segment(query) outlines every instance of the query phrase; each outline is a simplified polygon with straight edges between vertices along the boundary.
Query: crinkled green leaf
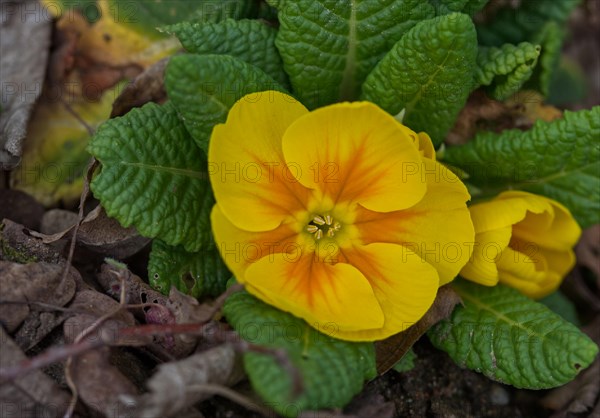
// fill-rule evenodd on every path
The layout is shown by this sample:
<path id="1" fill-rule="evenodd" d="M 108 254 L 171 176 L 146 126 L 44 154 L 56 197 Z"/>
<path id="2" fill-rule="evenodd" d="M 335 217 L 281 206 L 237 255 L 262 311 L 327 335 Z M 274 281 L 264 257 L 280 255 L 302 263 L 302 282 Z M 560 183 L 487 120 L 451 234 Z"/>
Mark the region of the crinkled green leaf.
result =
<path id="1" fill-rule="evenodd" d="M 217 296 L 225 291 L 227 281 L 231 278 L 231 274 L 223 262 L 215 245 L 211 247 L 195 252 L 188 252 L 183 247 L 169 245 L 156 238 L 153 242 L 148 265 L 148 275 L 150 283 L 153 287 L 163 293 L 168 294 L 172 285 L 180 291 L 197 298 L 201 296 Z"/>
<path id="2" fill-rule="evenodd" d="M 393 370 L 398 371 L 396 372 L 403 373 L 412 370 L 415 366 L 415 361 L 417 356 L 412 348 L 406 352 L 406 354 L 393 366 Z"/>
<path id="3" fill-rule="evenodd" d="M 213 0 L 201 0 L 197 1 L 181 0 L 170 0 L 166 1 L 156 0 L 135 1 L 123 0 L 108 0 L 108 10 L 117 21 L 149 36 L 162 37 L 165 35 L 155 29 L 164 25 L 179 23 L 183 21 L 204 22 L 218 22 L 227 18 L 233 18 L 238 19 L 253 16 L 256 12 L 256 2 L 249 0 L 221 0 L 217 2 Z"/>
<path id="4" fill-rule="evenodd" d="M 301 375 L 304 391 L 296 397 L 293 396 L 293 383 L 290 374 L 284 370 L 272 355 L 265 354 L 249 353 L 244 355 L 244 366 L 254 389 L 267 404 L 280 414 L 286 416 L 295 416 L 303 410 L 318 410 L 326 408 L 341 408 L 353 398 L 362 388 L 364 381 L 376 375 L 374 347 L 372 343 L 359 343 L 343 341 L 335 338 L 336 324 L 328 323 L 322 324 L 320 333 L 304 321 L 264 303 L 245 292 L 238 292 L 228 298 L 224 307 L 224 313 L 228 321 L 241 336 L 245 340 L 251 343 L 285 350 L 291 362 Z"/>
<path id="5" fill-rule="evenodd" d="M 564 319 L 575 325 L 580 325 L 580 323 L 574 303 L 566 297 L 561 291 L 556 291 L 542 299 L 538 301 L 546 306 L 554 312 L 559 315 Z"/>
<path id="6" fill-rule="evenodd" d="M 377 63 L 408 30 L 421 20 L 433 17 L 434 12 L 432 6 L 420 0 L 345 0 L 341 1 L 313 0 L 300 0 L 296 1 L 280 1 L 273 5 L 279 8 L 279 20 L 281 25 L 276 40 L 276 44 L 282 56 L 285 70 L 289 75 L 296 96 L 310 109 L 342 100 L 356 100 L 360 93 L 361 84 Z"/>
<path id="7" fill-rule="evenodd" d="M 476 83 L 480 85 L 490 86 L 489 91 L 490 96 L 497 100 L 503 100 L 509 97 L 518 91 L 525 82 L 530 78 L 537 63 L 540 52 L 540 46 L 524 42 L 518 45 L 506 44 L 499 48 L 495 47 L 480 47 L 477 58 L 477 66 L 475 74 Z"/>
<path id="8" fill-rule="evenodd" d="M 90 185 L 94 196 L 100 200 L 108 215 L 115 218 L 125 227 L 134 225 L 141 235 L 153 238 L 157 237 L 171 245 L 182 245 L 189 251 L 196 251 L 212 242 L 209 215 L 214 202 L 208 178 L 206 158 L 198 148 L 180 120 L 174 107 L 170 103 L 163 106 L 151 103 L 142 107 L 134 109 L 122 117 L 111 119 L 102 124 L 87 149 L 102 165 Z"/>
<path id="9" fill-rule="evenodd" d="M 508 5 L 503 8 L 486 23 L 477 26 L 478 37 L 481 44 L 489 46 L 500 46 L 506 43 L 517 44 L 524 41 L 534 42 L 534 36 L 539 33 L 545 24 L 550 21 L 556 22 L 559 26 L 563 26 L 572 12 L 582 0 L 526 0 L 521 2 L 520 7 L 515 9 Z"/>
<path id="10" fill-rule="evenodd" d="M 429 134 L 436 145 L 440 144 L 455 121 L 458 114 L 465 104 L 473 83 L 473 71 L 476 61 L 477 47 L 475 30 L 470 17 L 464 14 L 453 13 L 419 23 L 406 34 L 379 63 L 367 78 L 363 86 L 363 98 L 376 103 L 394 116 L 405 108 L 403 123 L 417 131 L 424 131 Z"/>
<path id="11" fill-rule="evenodd" d="M 559 64 L 563 42 L 564 32 L 557 23 L 552 21 L 544 25 L 540 31 L 532 38 L 534 43 L 540 44 L 542 48 L 542 52 L 539 59 L 539 65 L 535 68 L 534 73 L 529 83 L 525 87 L 534 89 L 540 92 L 545 96 L 548 96 L 551 83 Z"/>
<path id="12" fill-rule="evenodd" d="M 591 364 L 598 352 L 598 346 L 575 326 L 554 313 L 545 306 L 526 297 L 516 290 L 505 286 L 486 287 L 464 281 L 458 281 L 453 285 L 465 304 L 457 307 L 450 318 L 439 323 L 430 330 L 428 335 L 435 346 L 447 352 L 457 364 L 482 373 L 495 380 L 521 388 L 538 389 L 555 387 L 573 380 L 577 374 Z"/>
<path id="13" fill-rule="evenodd" d="M 255 66 L 262 70 L 283 86 L 288 84 L 287 76 L 283 69 L 283 64 L 275 43 L 276 29 L 258 20 L 237 20 L 228 19 L 218 23 L 195 23 L 185 22 L 167 27 L 166 31 L 173 34 L 178 38 L 185 49 L 191 53 L 198 54 L 219 54 L 230 55 Z"/>
<path id="14" fill-rule="evenodd" d="M 600 105 L 588 110 L 573 112 L 565 111 L 563 119 L 548 122 L 538 121 L 530 131 L 506 130 L 499 134 L 488 132 L 478 134 L 473 141 L 461 146 L 448 147 L 443 158 L 450 164 L 458 167 L 469 174 L 469 182 L 480 188 L 485 196 L 491 197 L 503 190 L 510 189 L 524 190 L 544 195 L 559 201 L 568 207 L 580 225 L 584 228 L 600 222 L 600 141 Z"/>
<path id="15" fill-rule="evenodd" d="M 460 12 L 472 15 L 476 12 L 480 10 L 486 5 L 489 0 L 429 0 L 436 12 L 436 16 L 438 16 L 455 12 Z"/>
<path id="16" fill-rule="evenodd" d="M 200 55 L 186 54 L 173 57 L 167 66 L 165 78 L 165 85 L 169 97 L 177 109 L 188 130 L 200 148 L 207 152 L 210 135 L 215 124 L 224 122 L 231 106 L 242 97 L 247 94 L 269 90 L 285 91 L 279 84 L 261 70 L 256 67 L 231 56 L 223 55 Z"/>

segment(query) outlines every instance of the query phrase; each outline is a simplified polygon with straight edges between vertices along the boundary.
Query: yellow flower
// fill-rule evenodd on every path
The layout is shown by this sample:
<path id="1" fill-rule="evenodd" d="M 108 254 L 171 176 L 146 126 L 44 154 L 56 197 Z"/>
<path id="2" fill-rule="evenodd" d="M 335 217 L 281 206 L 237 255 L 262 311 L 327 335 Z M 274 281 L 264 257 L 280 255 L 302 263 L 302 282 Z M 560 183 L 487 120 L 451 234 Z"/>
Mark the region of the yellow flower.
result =
<path id="1" fill-rule="evenodd" d="M 226 123 L 214 127 L 209 149 L 209 172 L 216 200 L 212 215 L 213 232 L 223 259 L 239 281 L 252 294 L 269 304 L 302 318 L 317 329 L 336 329 L 335 338 L 358 341 L 382 339 L 405 329 L 421 318 L 433 302 L 438 286 L 452 280 L 470 257 L 470 247 L 462 242 L 472 242 L 474 233 L 466 204 L 468 192 L 459 179 L 432 158 L 433 148 L 427 135 L 417 135 L 370 102 L 340 103 L 310 112 L 291 97 L 277 92 L 269 91 L 246 96 L 231 108 Z"/>
<path id="2" fill-rule="evenodd" d="M 542 196 L 520 191 L 506 191 L 490 201 L 473 205 L 470 209 L 476 233 L 474 251 L 471 259 L 461 272 L 462 276 L 472 281 L 489 286 L 493 286 L 500 282 L 513 287 L 532 298 L 541 298 L 556 290 L 564 277 L 575 265 L 575 256 L 572 249 L 582 232 L 567 208 L 553 200 Z"/>

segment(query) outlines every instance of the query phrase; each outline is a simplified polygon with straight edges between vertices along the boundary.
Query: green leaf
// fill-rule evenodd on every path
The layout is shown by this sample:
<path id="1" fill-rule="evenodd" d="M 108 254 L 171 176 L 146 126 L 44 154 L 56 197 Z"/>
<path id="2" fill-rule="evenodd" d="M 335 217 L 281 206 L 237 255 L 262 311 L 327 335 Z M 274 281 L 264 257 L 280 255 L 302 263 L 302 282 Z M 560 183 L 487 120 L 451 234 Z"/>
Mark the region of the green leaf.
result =
<path id="1" fill-rule="evenodd" d="M 215 124 L 224 122 L 231 106 L 244 95 L 267 90 L 285 91 L 282 87 L 266 74 L 256 67 L 230 56 L 224 55 L 200 55 L 186 54 L 173 57 L 167 66 L 165 78 L 165 85 L 169 97 L 177 109 L 188 130 L 200 148 L 207 152 L 210 135 Z"/>
<path id="2" fill-rule="evenodd" d="M 189 252 L 180 246 L 171 246 L 156 238 L 153 242 L 148 265 L 149 282 L 153 287 L 163 293 L 168 294 L 172 285 L 180 291 L 197 298 L 201 296 L 218 296 L 225 291 L 227 281 L 231 278 L 231 274 L 223 262 L 215 245 L 197 252 Z"/>
<path id="3" fill-rule="evenodd" d="M 521 6 L 516 10 L 509 5 L 500 10 L 488 23 L 477 26 L 479 40 L 481 44 L 489 46 L 500 46 L 505 43 L 517 44 L 524 41 L 534 42 L 533 38 L 542 28 L 547 22 L 551 21 L 556 22 L 559 26 L 563 26 L 572 12 L 582 0 L 529 0 L 521 2 Z"/>
<path id="4" fill-rule="evenodd" d="M 400 373 L 403 373 L 412 370 L 415 366 L 415 361 L 417 356 L 411 347 L 406 353 L 393 367 L 394 370 Z"/>
<path id="5" fill-rule="evenodd" d="M 436 16 L 457 12 L 460 12 L 472 15 L 483 8 L 487 4 L 489 0 L 429 0 L 436 12 Z"/>
<path id="6" fill-rule="evenodd" d="M 281 367 L 272 355 L 265 354 L 249 353 L 244 355 L 244 366 L 254 389 L 275 411 L 284 416 L 295 416 L 303 410 L 319 410 L 325 408 L 341 408 L 353 398 L 362 388 L 364 381 L 376 375 L 374 347 L 372 343 L 356 343 L 334 339 L 336 329 L 335 324 L 330 323 L 322 324 L 319 332 L 302 320 L 263 303 L 246 292 L 238 292 L 228 298 L 224 307 L 224 313 L 228 321 L 241 336 L 245 340 L 251 343 L 284 350 L 292 363 L 297 369 L 303 380 L 303 392 L 295 399 L 292 392 L 293 384 L 290 374 Z"/>
<path id="7" fill-rule="evenodd" d="M 449 320 L 444 320 L 430 330 L 428 335 L 435 346 L 447 352 L 457 364 L 482 373 L 493 379 L 519 388 L 538 389 L 556 387 L 573 380 L 579 372 L 589 366 L 598 352 L 598 346 L 576 327 L 551 311 L 545 306 L 526 297 L 514 289 L 500 285 L 493 287 L 486 287 L 460 280 L 453 285 L 463 300 L 465 306 L 458 306 Z"/>
<path id="8" fill-rule="evenodd" d="M 119 22 L 151 37 L 165 37 L 162 33 L 155 29 L 161 26 L 178 23 L 183 21 L 204 22 L 218 22 L 227 18 L 233 18 L 238 19 L 251 16 L 255 13 L 255 2 L 248 0 L 221 0 L 217 2 L 210 0 L 191 1 L 187 0 L 171 0 L 167 1 L 157 0 L 134 1 L 124 0 L 107 0 L 107 8 L 111 15 Z"/>
<path id="9" fill-rule="evenodd" d="M 523 190 L 547 196 L 559 201 L 568 207 L 580 225 L 584 228 L 600 222 L 600 151 L 600 105 L 588 110 L 573 112 L 565 111 L 563 119 L 547 122 L 539 121 L 528 131 L 506 130 L 499 134 L 488 132 L 478 134 L 473 141 L 461 146 L 447 147 L 443 160 L 469 173 L 469 182 L 482 189 L 483 197 L 492 197 L 503 190 L 512 189 Z"/>
<path id="10" fill-rule="evenodd" d="M 580 322 L 577 313 L 574 303 L 566 297 L 563 293 L 559 291 L 555 291 L 555 292 L 538 301 L 538 302 L 543 304 L 554 312 L 559 315 L 564 319 L 573 324 L 579 326 Z"/>
<path id="11" fill-rule="evenodd" d="M 281 25 L 276 40 L 276 44 L 282 56 L 285 70 L 289 75 L 295 94 L 309 109 L 344 100 L 356 100 L 359 96 L 362 83 L 377 63 L 408 30 L 420 21 L 432 17 L 434 13 L 433 8 L 427 3 L 420 0 L 357 0 L 329 1 L 300 0 L 275 2 L 274 6 L 279 8 L 279 20 Z"/>
<path id="12" fill-rule="evenodd" d="M 220 54 L 232 56 L 255 66 L 262 70 L 283 86 L 288 84 L 287 76 L 283 69 L 283 64 L 275 43 L 276 29 L 258 20 L 241 20 L 237 21 L 230 19 L 217 23 L 192 23 L 186 22 L 167 27 L 166 31 L 176 36 L 187 51 L 196 54 Z"/>
<path id="13" fill-rule="evenodd" d="M 525 82 L 530 78 L 537 63 L 541 48 L 537 45 L 524 42 L 518 45 L 506 44 L 499 48 L 495 47 L 480 47 L 477 58 L 477 67 L 475 75 L 476 83 L 480 85 L 490 86 L 489 93 L 491 97 L 497 100 L 503 100 L 509 97 L 518 91 Z"/>
<path id="14" fill-rule="evenodd" d="M 430 135 L 435 145 L 439 145 L 455 122 L 457 115 L 465 104 L 473 83 L 473 71 L 476 61 L 477 46 L 475 30 L 470 16 L 454 13 L 421 22 L 408 32 L 379 63 L 367 78 L 363 86 L 363 98 L 376 103 L 391 114 L 395 115 L 405 108 L 403 123 L 417 131 L 425 131 Z"/>
<path id="15" fill-rule="evenodd" d="M 559 65 L 564 35 L 564 31 L 559 27 L 557 23 L 551 21 L 544 25 L 540 31 L 533 38 L 533 42 L 542 45 L 542 52 L 539 60 L 541 64 L 535 69 L 534 74 L 529 83 L 527 83 L 526 88 L 531 88 L 541 92 L 544 96 L 548 96 L 551 83 Z"/>
<path id="16" fill-rule="evenodd" d="M 548 104 L 564 108 L 584 100 L 587 95 L 587 78 L 580 65 L 576 62 L 566 56 L 562 56 L 558 67 L 554 77 L 553 77 L 549 91 L 549 95 L 546 100 Z"/>
<path id="17" fill-rule="evenodd" d="M 207 174 L 207 161 L 186 130 L 172 105 L 160 106 L 150 102 L 143 107 L 134 109 L 122 117 L 111 119 L 102 124 L 88 146 L 88 151 L 103 165 L 91 183 L 94 196 L 100 200 L 108 215 L 115 218 L 125 227 L 134 225 L 141 235 L 153 238 L 157 237 L 171 245 L 182 245 L 189 251 L 196 251 L 212 242 L 209 215 L 214 202 Z"/>

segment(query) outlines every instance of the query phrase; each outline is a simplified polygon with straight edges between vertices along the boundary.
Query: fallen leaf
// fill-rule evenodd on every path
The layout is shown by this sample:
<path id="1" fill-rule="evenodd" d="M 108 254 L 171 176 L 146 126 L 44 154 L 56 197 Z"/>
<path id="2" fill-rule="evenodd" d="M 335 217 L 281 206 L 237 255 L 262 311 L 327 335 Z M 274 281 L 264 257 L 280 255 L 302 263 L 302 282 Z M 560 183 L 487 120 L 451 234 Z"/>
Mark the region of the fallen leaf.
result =
<path id="1" fill-rule="evenodd" d="M 90 288 L 78 291 L 69 307 L 79 313 L 67 319 L 64 324 L 63 328 L 66 342 L 71 342 L 75 341 L 76 337 L 98 319 L 109 313 L 114 313 L 93 331 L 94 338 L 98 338 L 110 345 L 114 345 L 119 341 L 117 337 L 119 329 L 132 326 L 136 323 L 133 315 L 124 309 L 118 309 L 120 304 L 110 297 Z"/>
<path id="2" fill-rule="evenodd" d="M 49 48 L 51 29 L 51 21 L 43 12 L 36 1 L 25 1 L 13 2 L 7 1 L 2 3 L 0 14 L 0 27 L 2 34 L 0 38 L 0 48 L 2 55 L 0 62 L 0 83 L 2 90 L 0 105 L 0 170 L 10 170 L 17 166 L 22 154 L 22 144 L 27 132 L 27 126 L 34 103 L 41 94 Z"/>
<path id="3" fill-rule="evenodd" d="M 48 243 L 56 242 L 60 239 L 64 238 L 67 233 L 71 230 L 78 220 L 78 214 L 72 211 L 63 209 L 52 209 L 45 212 L 42 217 L 39 230 L 39 233 L 34 233 L 33 235 L 41 238 L 43 242 Z"/>
<path id="4" fill-rule="evenodd" d="M 3 417 L 13 416 L 17 417 L 50 416 L 60 416 L 64 414 L 68 405 L 70 397 L 67 392 L 61 389 L 57 383 L 41 371 L 35 370 L 8 383 L 0 384 L 0 409 Z M 27 358 L 2 327 L 0 327 L 0 339 L 1 343 L 0 368 L 7 368 L 18 364 Z"/>
<path id="5" fill-rule="evenodd" d="M 65 206 L 71 206 L 75 204 L 81 192 L 89 155 L 85 149 L 91 135 L 102 122 L 109 118 L 113 102 L 124 85 L 153 63 L 176 51 L 180 46 L 178 41 L 160 34 L 153 27 L 148 31 L 136 30 L 136 25 L 130 25 L 132 17 L 123 18 L 119 13 L 137 7 L 134 3 L 113 7 L 105 0 L 97 2 L 100 9 L 100 19 L 92 24 L 88 22 L 77 12 L 72 10 L 59 17 L 56 26 L 53 49 L 44 93 L 33 114 L 23 154 L 22 166 L 11 174 L 11 187 L 29 193 L 46 206 L 53 206 L 61 203 Z M 44 1 L 47 7 L 46 16 L 60 12 L 54 1 Z"/>
<path id="6" fill-rule="evenodd" d="M 81 223 L 77 233 L 76 242 L 87 249 L 103 256 L 121 260 L 129 257 L 143 249 L 151 240 L 138 234 L 134 227 L 123 228 L 115 218 L 109 218 L 104 210 L 99 204 L 95 209 L 88 213 Z M 62 239 L 71 238 L 78 216 L 73 212 L 57 209 L 46 212 L 42 221 L 44 233 L 30 232 L 33 236 L 41 238 L 43 242 L 49 244 Z M 56 231 L 59 227 L 63 230 Z"/>
<path id="7" fill-rule="evenodd" d="M 29 314 L 31 308 L 25 303 L 14 303 L 18 302 L 40 302 L 61 307 L 71 300 L 75 292 L 76 286 L 72 276 L 67 276 L 63 282 L 63 269 L 61 265 L 42 262 L 37 263 L 21 264 L 5 261 L 0 261 L 0 287 L 2 291 L 2 302 L 0 306 L 0 320 L 9 332 L 13 332 Z"/>
<path id="8" fill-rule="evenodd" d="M 185 359 L 160 365 L 157 371 L 147 383 L 149 392 L 137 398 L 126 399 L 131 405 L 128 409 L 131 416 L 137 416 L 170 417 L 179 416 L 179 412 L 213 395 L 211 391 L 201 390 L 202 387 L 208 384 L 229 386 L 240 381 L 243 375 L 241 360 L 230 345 L 224 344 L 190 356 Z"/>
<path id="9" fill-rule="evenodd" d="M 4 219 L 0 225 L 0 260 L 11 261 L 22 263 L 26 263 L 38 261 L 42 261 L 50 263 L 57 263 L 61 261 L 61 257 L 57 249 L 43 243 L 41 239 L 32 237 L 29 230 L 23 226 L 8 219 Z"/>
<path id="10" fill-rule="evenodd" d="M 40 220 L 44 214 L 44 207 L 33 198 L 27 194 L 18 190 L 4 189 L 0 189 L 0 202 L 3 202 L 0 206 L 0 220 L 5 218 L 10 219 L 14 222 L 19 223 L 30 229 L 39 229 L 40 225 Z"/>
<path id="11" fill-rule="evenodd" d="M 161 60 L 149 67 L 140 74 L 122 90 L 121 94 L 114 100 L 112 111 L 110 116 L 111 118 L 124 115 L 130 110 L 135 107 L 140 107 L 146 103 L 151 102 L 163 103 L 166 99 L 166 91 L 164 85 L 164 71 L 171 57 L 168 57 Z"/>
<path id="12" fill-rule="evenodd" d="M 111 416 L 120 406 L 121 396 L 134 396 L 138 394 L 137 388 L 121 371 L 110 362 L 112 347 L 104 346 L 93 350 L 85 352 L 72 358 L 70 366 L 71 377 L 81 400 L 89 407 L 107 416 Z M 104 295 L 93 289 L 85 289 L 78 292 L 69 308 L 80 312 L 64 321 L 63 330 L 66 343 L 73 343 L 79 340 L 94 340 L 99 339 L 109 345 L 122 344 L 122 340 L 118 338 L 118 330 L 135 325 L 133 315 L 123 309 L 119 309 L 119 303 L 108 296 Z M 137 343 L 131 339 L 128 339 L 128 345 Z M 97 325 L 98 319 L 105 317 L 104 321 Z M 148 341 L 139 340 L 136 345 L 143 344 Z M 86 332 L 85 336 L 81 338 L 82 332 Z"/>
<path id="13" fill-rule="evenodd" d="M 440 288 L 432 306 L 422 318 L 416 324 L 410 324 L 406 330 L 390 337 L 375 344 L 377 369 L 379 375 L 383 374 L 393 367 L 408 351 L 417 340 L 431 327 L 441 320 L 448 317 L 452 312 L 454 308 L 460 301 L 459 297 L 449 284 Z"/>
<path id="14" fill-rule="evenodd" d="M 175 291 L 168 297 L 156 291 L 134 274 L 129 274 L 124 283 L 127 303 L 132 305 L 143 304 L 155 304 L 146 308 L 131 310 L 142 321 L 149 324 L 179 324 L 203 322 L 207 320 L 207 313 L 209 308 L 205 305 L 200 305 L 197 300 Z M 168 353 L 176 358 L 180 358 L 190 353 L 196 346 L 199 337 L 185 334 L 175 334 L 177 335 L 156 337 L 157 344 L 166 349 Z M 107 293 L 117 298 L 121 291 L 121 282 L 116 276 L 117 268 L 109 264 L 103 264 L 97 277 L 98 281 Z"/>
<path id="15" fill-rule="evenodd" d="M 73 206 L 78 200 L 83 187 L 83 181 L 90 158 L 86 150 L 87 144 L 92 132 L 109 117 L 113 99 L 118 95 L 122 84 L 104 92 L 98 100 L 76 95 L 62 88 L 55 91 L 46 90 L 36 107 L 29 126 L 21 165 L 11 172 L 10 181 L 11 188 L 23 191 L 29 194 L 45 206 L 51 206 L 61 203 L 65 206 Z M 69 85 L 81 85 L 80 81 L 68 81 Z"/>

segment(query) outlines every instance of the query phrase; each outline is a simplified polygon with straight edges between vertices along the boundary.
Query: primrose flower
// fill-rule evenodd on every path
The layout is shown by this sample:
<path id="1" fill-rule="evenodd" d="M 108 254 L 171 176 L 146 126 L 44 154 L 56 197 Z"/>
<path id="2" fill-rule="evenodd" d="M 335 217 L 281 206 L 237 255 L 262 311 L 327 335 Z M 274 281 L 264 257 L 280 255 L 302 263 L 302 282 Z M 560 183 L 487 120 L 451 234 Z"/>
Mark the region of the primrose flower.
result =
<path id="1" fill-rule="evenodd" d="M 513 287 L 532 298 L 541 298 L 556 290 L 564 277 L 573 267 L 575 263 L 573 248 L 580 236 L 581 230 L 567 208 L 553 200 L 542 196 L 520 191 L 506 191 L 490 201 L 473 205 L 470 209 L 475 229 L 475 248 L 471 259 L 461 272 L 463 277 L 483 285 L 492 286 L 500 282 Z"/>
<path id="2" fill-rule="evenodd" d="M 433 146 L 426 134 L 417 135 L 374 104 L 367 102 L 339 103 L 310 112 L 292 97 L 272 91 L 245 96 L 231 108 L 226 123 L 214 127 L 208 153 L 210 177 L 216 200 L 211 216 L 215 239 L 224 260 L 237 279 L 252 294 L 269 304 L 302 318 L 317 329 L 336 329 L 335 338 L 360 341 L 382 339 L 405 329 L 421 318 L 431 305 L 440 285 L 450 282 L 469 259 L 471 250 L 474 233 L 466 203 L 470 197 L 465 187 L 455 175 L 434 160 Z"/>

